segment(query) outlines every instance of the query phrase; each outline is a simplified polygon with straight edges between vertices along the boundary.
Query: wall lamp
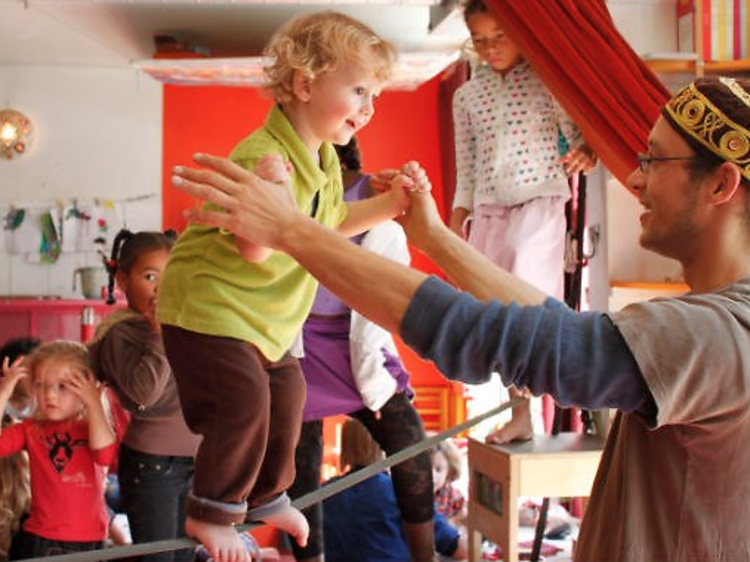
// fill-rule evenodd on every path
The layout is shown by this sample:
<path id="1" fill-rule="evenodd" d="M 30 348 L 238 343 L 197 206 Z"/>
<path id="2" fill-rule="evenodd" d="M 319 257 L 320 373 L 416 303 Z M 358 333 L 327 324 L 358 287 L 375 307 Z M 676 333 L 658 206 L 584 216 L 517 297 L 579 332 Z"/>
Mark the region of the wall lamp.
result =
<path id="1" fill-rule="evenodd" d="M 31 121 L 24 114 L 12 109 L 4 109 L 0 111 L 0 157 L 4 157 L 10 159 L 16 154 L 21 154 L 25 152 L 29 144 L 32 131 Z"/>

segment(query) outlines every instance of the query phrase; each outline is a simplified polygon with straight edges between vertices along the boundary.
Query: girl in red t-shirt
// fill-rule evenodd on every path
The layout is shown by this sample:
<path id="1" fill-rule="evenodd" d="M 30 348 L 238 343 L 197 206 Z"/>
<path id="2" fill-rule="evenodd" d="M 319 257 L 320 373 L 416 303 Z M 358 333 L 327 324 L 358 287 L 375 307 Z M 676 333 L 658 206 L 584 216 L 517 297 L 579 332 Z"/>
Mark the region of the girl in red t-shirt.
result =
<path id="1" fill-rule="evenodd" d="M 100 388 L 93 376 L 85 347 L 75 342 L 57 341 L 41 345 L 24 358 L 11 363 L 6 357 L 2 366 L 3 376 L 0 380 L 0 409 L 4 409 L 17 383 L 27 376 L 30 381 L 35 414 L 20 423 L 2 429 L 0 433 L 0 457 L 24 450 L 28 452 L 31 475 L 31 496 L 30 515 L 11 548 L 14 558 L 40 557 L 102 548 L 107 531 L 103 490 L 106 468 L 115 461 L 117 450 L 116 437 L 105 412 Z"/>

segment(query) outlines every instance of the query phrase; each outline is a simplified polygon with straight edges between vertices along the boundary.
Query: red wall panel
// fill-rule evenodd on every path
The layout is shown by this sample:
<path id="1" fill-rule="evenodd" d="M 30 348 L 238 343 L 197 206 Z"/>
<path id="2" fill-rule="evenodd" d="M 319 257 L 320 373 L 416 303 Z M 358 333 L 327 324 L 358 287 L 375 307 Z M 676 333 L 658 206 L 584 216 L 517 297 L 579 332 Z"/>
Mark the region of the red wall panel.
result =
<path id="1" fill-rule="evenodd" d="M 171 171 L 176 164 L 191 165 L 193 153 L 202 152 L 225 155 L 229 153 L 235 144 L 262 124 L 271 103 L 258 89 L 219 87 L 189 87 L 164 85 L 163 130 L 163 228 L 183 229 L 185 222 L 181 213 L 183 209 L 193 205 L 193 198 L 182 193 L 171 187 L 170 181 Z"/>
<path id="2" fill-rule="evenodd" d="M 191 87 L 166 85 L 164 89 L 163 182 L 163 227 L 181 230 L 184 226 L 182 210 L 194 204 L 193 199 L 172 188 L 169 182 L 172 167 L 180 164 L 189 165 L 194 152 L 228 154 L 236 143 L 262 124 L 272 102 L 259 89 L 222 87 Z M 410 92 L 384 92 L 375 104 L 376 112 L 370 124 L 358 134 L 365 170 L 372 171 L 400 166 L 410 160 L 418 160 L 430 176 L 437 201 L 442 201 L 441 158 L 439 136 L 439 77 Z M 404 362 L 412 374 L 413 383 L 418 385 L 447 384 L 431 364 L 425 363 L 403 345 Z M 413 266 L 431 273 L 437 271 L 430 262 L 417 252 L 413 252 Z"/>

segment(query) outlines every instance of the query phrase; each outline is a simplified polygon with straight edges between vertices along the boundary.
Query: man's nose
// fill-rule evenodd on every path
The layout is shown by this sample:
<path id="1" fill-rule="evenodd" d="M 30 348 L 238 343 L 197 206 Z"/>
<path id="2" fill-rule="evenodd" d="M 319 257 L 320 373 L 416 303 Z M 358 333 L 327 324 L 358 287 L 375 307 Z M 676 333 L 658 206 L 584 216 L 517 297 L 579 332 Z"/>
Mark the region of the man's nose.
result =
<path id="1" fill-rule="evenodd" d="M 637 193 L 640 193 L 645 185 L 645 174 L 636 166 L 626 179 L 626 186 L 633 191 Z"/>

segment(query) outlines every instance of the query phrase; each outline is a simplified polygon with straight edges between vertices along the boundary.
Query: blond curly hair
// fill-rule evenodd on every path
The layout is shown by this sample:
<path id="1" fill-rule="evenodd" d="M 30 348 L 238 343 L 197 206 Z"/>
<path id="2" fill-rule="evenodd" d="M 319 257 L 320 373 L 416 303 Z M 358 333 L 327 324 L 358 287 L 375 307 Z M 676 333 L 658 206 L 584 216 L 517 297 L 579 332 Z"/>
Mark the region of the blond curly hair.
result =
<path id="1" fill-rule="evenodd" d="M 336 12 L 329 11 L 299 16 L 289 21 L 276 32 L 264 50 L 264 54 L 271 61 L 264 69 L 267 81 L 266 88 L 277 102 L 283 104 L 293 100 L 293 79 L 295 71 L 301 71 L 305 76 L 314 80 L 324 73 L 338 70 L 344 63 L 355 62 L 371 70 L 378 81 L 385 82 L 389 78 L 396 58 L 395 48 L 364 24 L 350 17 Z"/>
<path id="2" fill-rule="evenodd" d="M 90 361 L 88 350 L 84 345 L 74 341 L 58 340 L 46 343 L 37 347 L 25 358 L 24 362 L 29 371 L 29 377 L 32 387 L 43 375 L 44 366 L 52 362 L 64 363 L 70 368 L 79 372 L 84 376 L 94 378 L 93 370 Z M 85 417 L 86 413 L 84 408 L 80 413 L 81 417 Z"/>

